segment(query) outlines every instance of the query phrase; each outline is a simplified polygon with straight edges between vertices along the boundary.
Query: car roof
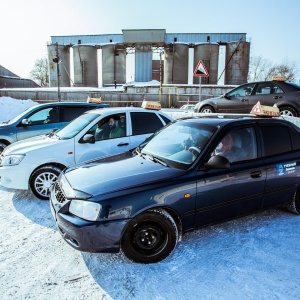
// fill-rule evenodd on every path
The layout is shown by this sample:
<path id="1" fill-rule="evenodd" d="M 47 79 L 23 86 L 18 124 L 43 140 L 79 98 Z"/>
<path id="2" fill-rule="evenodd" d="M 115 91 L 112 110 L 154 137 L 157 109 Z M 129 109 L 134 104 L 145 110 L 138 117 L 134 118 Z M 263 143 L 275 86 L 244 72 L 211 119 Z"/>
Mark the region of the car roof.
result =
<path id="1" fill-rule="evenodd" d="M 98 103 L 80 102 L 51 102 L 47 103 L 37 104 L 40 106 L 38 107 L 49 106 L 71 106 L 69 105 L 76 106 L 83 106 L 98 107 L 102 105 L 102 103 Z"/>
<path id="2" fill-rule="evenodd" d="M 202 117 L 200 116 L 186 117 L 175 120 L 178 121 L 190 121 L 198 123 L 206 124 L 214 126 L 226 126 L 229 124 L 248 124 L 252 123 L 265 124 L 267 124 L 265 123 L 277 125 L 275 124 L 283 124 L 288 125 L 293 127 L 297 127 L 297 126 L 282 117 L 261 117 L 251 116 L 245 117 L 241 116 L 240 118 L 238 114 L 237 113 L 235 118 L 233 118 L 229 115 L 224 117 L 219 116 L 211 117 Z"/>
<path id="3" fill-rule="evenodd" d="M 139 107 L 110 107 L 108 108 L 104 108 L 88 111 L 85 113 L 95 113 L 102 114 L 105 112 L 109 113 L 113 113 L 128 112 L 126 111 L 133 112 L 157 112 L 161 114 L 166 116 L 171 119 L 172 117 L 160 110 L 155 110 L 147 109 Z"/>

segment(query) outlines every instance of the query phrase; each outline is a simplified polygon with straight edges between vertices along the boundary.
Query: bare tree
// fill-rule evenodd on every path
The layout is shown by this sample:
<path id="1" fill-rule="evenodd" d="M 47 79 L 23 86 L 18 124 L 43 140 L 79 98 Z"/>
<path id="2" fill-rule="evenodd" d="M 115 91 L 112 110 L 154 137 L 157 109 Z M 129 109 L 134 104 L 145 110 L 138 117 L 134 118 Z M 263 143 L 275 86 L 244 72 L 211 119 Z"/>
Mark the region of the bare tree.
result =
<path id="1" fill-rule="evenodd" d="M 275 65 L 270 60 L 266 59 L 261 56 L 254 56 L 250 58 L 248 78 L 248 82 L 257 81 L 262 81 L 271 80 L 273 76 L 283 76 L 288 81 L 295 81 L 298 71 L 295 61 L 290 61 L 286 59 L 280 64 Z"/>
<path id="2" fill-rule="evenodd" d="M 40 59 L 37 59 L 35 63 L 34 68 L 30 73 L 30 77 L 38 84 L 42 87 L 48 87 L 49 85 L 49 76 L 48 61 L 47 57 L 44 57 Z"/>
<path id="3" fill-rule="evenodd" d="M 263 80 L 265 80 L 266 74 L 269 71 L 266 71 L 272 67 L 272 62 L 267 59 L 266 59 L 261 56 L 252 56 L 250 59 L 248 77 L 248 82 L 258 81 Z"/>

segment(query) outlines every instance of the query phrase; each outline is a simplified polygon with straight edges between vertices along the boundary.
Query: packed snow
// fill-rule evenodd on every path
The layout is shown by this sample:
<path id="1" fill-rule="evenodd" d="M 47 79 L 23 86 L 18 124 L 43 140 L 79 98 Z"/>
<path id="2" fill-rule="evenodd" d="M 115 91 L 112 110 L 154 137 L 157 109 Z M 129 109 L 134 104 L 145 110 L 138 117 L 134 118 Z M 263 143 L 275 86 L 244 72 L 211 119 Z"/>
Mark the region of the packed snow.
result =
<path id="1" fill-rule="evenodd" d="M 234 220 L 203 228 L 185 235 L 169 258 L 159 263 L 147 265 L 130 263 L 120 254 L 100 254 L 82 253 L 74 249 L 64 242 L 57 231 L 49 206 L 49 201 L 37 200 L 30 191 L 9 190 L 0 186 L 0 214 L 1 224 L 0 247 L 0 299 L 98 299 L 139 299 L 143 300 L 184 299 L 219 299 L 300 299 L 300 258 L 299 254 L 300 240 L 298 235 L 300 226 L 300 217 L 283 208 L 269 210 Z M 0 122 L 10 119 L 27 107 L 38 104 L 33 101 L 0 97 Z"/>

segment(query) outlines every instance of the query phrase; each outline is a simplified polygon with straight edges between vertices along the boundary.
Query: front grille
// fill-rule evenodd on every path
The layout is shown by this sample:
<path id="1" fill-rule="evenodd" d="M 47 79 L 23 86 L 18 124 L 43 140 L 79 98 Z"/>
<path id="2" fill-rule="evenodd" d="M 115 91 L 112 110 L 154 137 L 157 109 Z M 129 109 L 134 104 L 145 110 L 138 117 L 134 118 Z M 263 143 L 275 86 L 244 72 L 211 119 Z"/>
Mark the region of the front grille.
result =
<path id="1" fill-rule="evenodd" d="M 54 191 L 56 199 L 58 203 L 63 204 L 67 199 L 64 194 L 58 182 L 59 181 L 56 181 L 54 187 Z"/>

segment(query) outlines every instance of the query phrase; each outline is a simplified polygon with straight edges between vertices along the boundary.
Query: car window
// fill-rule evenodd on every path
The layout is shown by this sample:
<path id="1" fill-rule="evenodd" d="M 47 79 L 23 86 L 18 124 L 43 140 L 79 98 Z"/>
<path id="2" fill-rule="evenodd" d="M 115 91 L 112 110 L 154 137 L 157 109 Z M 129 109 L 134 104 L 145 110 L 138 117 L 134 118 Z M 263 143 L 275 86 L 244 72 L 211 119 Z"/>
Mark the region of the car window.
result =
<path id="1" fill-rule="evenodd" d="M 253 84 L 244 85 L 238 88 L 231 91 L 232 92 L 227 93 L 227 96 L 232 97 L 242 97 L 251 95 L 253 88 L 254 90 L 255 83 L 251 83 Z"/>
<path id="2" fill-rule="evenodd" d="M 261 127 L 260 128 L 262 133 L 263 141 L 264 155 L 266 156 L 270 156 L 278 154 L 281 154 L 292 151 L 292 146 L 289 132 L 289 128 L 284 126 L 263 126 Z"/>
<path id="3" fill-rule="evenodd" d="M 155 113 L 151 112 L 131 112 L 130 115 L 131 115 L 132 129 L 132 134 L 134 135 L 138 135 L 152 133 L 156 132 L 159 129 L 164 126 L 164 125 Z"/>
<path id="4" fill-rule="evenodd" d="M 69 106 L 65 106 L 64 109 L 63 122 L 69 122 L 74 119 L 76 118 L 88 110 L 94 109 L 91 107 L 85 107 Z"/>
<path id="5" fill-rule="evenodd" d="M 168 124 L 172 121 L 170 119 L 165 116 L 161 114 L 158 115 L 164 120 L 165 124 Z"/>
<path id="6" fill-rule="evenodd" d="M 48 108 L 50 107 L 43 109 L 36 112 L 31 115 L 27 118 L 28 122 L 28 126 L 37 125 L 48 123 L 51 123 L 58 122 L 59 118 L 59 108 Z"/>
<path id="7" fill-rule="evenodd" d="M 232 163 L 246 160 L 255 159 L 257 156 L 257 149 L 254 128 L 250 127 L 246 128 L 237 129 L 233 130 L 227 134 L 225 136 L 218 145 L 213 152 L 212 155 L 221 155 L 225 157 Z"/>
<path id="8" fill-rule="evenodd" d="M 283 93 L 283 91 L 279 86 L 274 83 L 270 82 L 266 82 L 262 83 L 259 83 L 256 90 L 255 95 L 263 95 L 274 94 L 278 94 Z"/>
<path id="9" fill-rule="evenodd" d="M 116 114 L 108 116 L 99 120 L 96 125 L 91 128 L 88 133 L 92 133 L 95 137 L 95 141 L 98 141 L 110 139 L 124 137 L 126 134 L 126 114 L 124 113 L 119 113 L 121 114 Z"/>
<path id="10" fill-rule="evenodd" d="M 300 148 L 300 133 L 295 130 L 291 128 L 290 131 L 290 135 L 292 143 L 292 146 L 293 150 L 299 150 Z"/>

